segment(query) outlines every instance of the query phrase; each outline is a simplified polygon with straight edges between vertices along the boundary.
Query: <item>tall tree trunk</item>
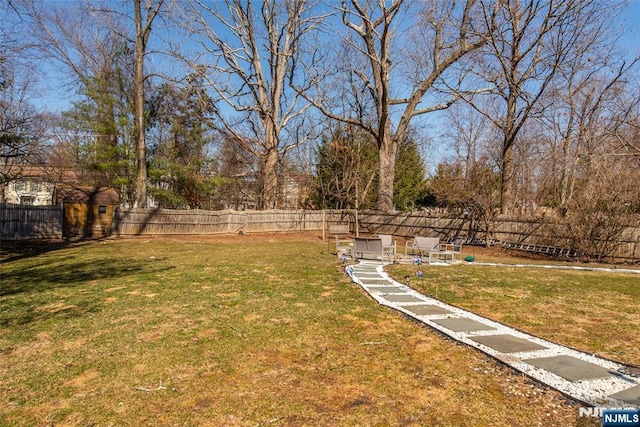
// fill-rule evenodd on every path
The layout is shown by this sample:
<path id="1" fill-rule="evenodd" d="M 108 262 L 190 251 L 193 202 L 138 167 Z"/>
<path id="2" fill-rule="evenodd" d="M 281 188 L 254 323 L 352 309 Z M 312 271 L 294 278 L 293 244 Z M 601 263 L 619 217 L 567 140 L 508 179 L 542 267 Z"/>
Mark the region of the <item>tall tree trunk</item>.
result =
<path id="1" fill-rule="evenodd" d="M 502 214 L 511 214 L 514 210 L 514 184 L 513 177 L 515 172 L 514 168 L 513 149 L 513 145 L 510 144 L 503 150 L 501 162 L 501 190 L 500 195 L 501 199 L 500 206 L 500 210 Z"/>
<path id="2" fill-rule="evenodd" d="M 136 206 L 140 208 L 147 208 L 147 178 L 146 155 L 146 142 L 144 124 L 144 58 L 146 42 L 146 38 L 143 32 L 140 0 L 134 0 L 135 15 L 136 35 L 134 74 L 134 103 L 135 139 L 137 166 L 136 187 Z"/>
<path id="3" fill-rule="evenodd" d="M 136 192 L 136 206 L 142 208 L 147 208 L 147 169 L 144 106 L 145 97 L 144 90 L 145 77 L 144 72 L 144 59 L 146 52 L 147 43 L 151 32 L 151 27 L 152 23 L 162 7 L 164 0 L 156 0 L 155 6 L 151 0 L 145 5 L 146 13 L 146 19 L 143 25 L 143 19 L 141 7 L 141 0 L 134 0 L 135 25 L 136 29 L 136 39 L 134 65 L 134 105 L 135 139 L 137 163 Z"/>
<path id="4" fill-rule="evenodd" d="M 142 78 L 143 61 L 142 56 L 138 57 L 138 48 L 136 48 L 135 75 L 135 98 L 134 102 L 135 106 L 135 139 L 137 166 L 136 185 L 136 206 L 140 208 L 147 208 L 147 175 L 146 152 L 146 141 L 144 129 L 144 92 L 142 88 L 143 84 L 137 81 Z"/>
<path id="5" fill-rule="evenodd" d="M 501 191 L 500 212 L 503 214 L 509 214 L 513 213 L 515 205 L 515 181 L 513 178 L 515 173 L 514 158 L 514 146 L 519 128 L 517 121 L 517 98 L 518 88 L 515 84 L 511 83 L 508 92 L 507 101 L 507 108 L 504 126 L 502 129 L 504 137 L 502 148 L 502 156 L 500 160 L 501 172 Z M 517 81 L 517 69 L 512 69 L 509 81 L 511 82 Z"/>
<path id="6" fill-rule="evenodd" d="M 393 192 L 395 177 L 395 162 L 398 145 L 388 134 L 380 143 L 379 152 L 379 182 L 378 195 L 376 207 L 379 210 L 387 212 L 392 211 L 394 207 L 393 198 Z"/>
<path id="7" fill-rule="evenodd" d="M 260 202 L 258 206 L 259 209 L 275 209 L 277 206 L 277 188 L 278 178 L 277 174 L 278 158 L 278 152 L 276 148 L 271 148 L 262 159 L 260 171 L 261 187 L 259 197 Z"/>

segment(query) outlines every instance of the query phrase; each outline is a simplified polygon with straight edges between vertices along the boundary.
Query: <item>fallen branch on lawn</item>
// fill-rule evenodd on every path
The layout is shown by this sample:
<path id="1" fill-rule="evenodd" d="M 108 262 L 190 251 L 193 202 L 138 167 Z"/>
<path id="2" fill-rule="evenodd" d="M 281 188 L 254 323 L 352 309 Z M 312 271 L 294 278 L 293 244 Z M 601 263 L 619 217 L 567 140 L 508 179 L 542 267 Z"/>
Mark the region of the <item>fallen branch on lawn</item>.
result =
<path id="1" fill-rule="evenodd" d="M 167 390 L 168 388 L 163 386 L 162 383 L 162 381 L 159 382 L 159 387 L 153 389 L 141 387 L 136 387 L 136 390 L 147 392 L 157 391 L 162 390 Z"/>

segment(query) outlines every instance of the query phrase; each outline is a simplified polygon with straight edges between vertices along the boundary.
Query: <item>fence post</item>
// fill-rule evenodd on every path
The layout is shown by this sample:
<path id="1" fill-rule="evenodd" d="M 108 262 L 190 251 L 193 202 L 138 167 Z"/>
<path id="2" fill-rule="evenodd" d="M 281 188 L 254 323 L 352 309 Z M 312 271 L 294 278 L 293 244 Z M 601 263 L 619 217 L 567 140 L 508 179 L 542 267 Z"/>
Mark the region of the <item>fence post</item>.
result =
<path id="1" fill-rule="evenodd" d="M 323 209 L 322 212 L 322 239 L 324 242 L 325 238 L 326 222 L 326 209 Z"/>

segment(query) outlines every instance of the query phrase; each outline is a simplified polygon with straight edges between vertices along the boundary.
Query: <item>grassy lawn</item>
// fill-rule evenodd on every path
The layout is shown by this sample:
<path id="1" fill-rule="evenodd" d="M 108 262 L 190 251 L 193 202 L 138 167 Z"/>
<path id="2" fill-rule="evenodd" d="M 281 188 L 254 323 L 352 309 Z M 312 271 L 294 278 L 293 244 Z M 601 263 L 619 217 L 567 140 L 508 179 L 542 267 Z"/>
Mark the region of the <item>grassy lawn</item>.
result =
<path id="1" fill-rule="evenodd" d="M 404 282 L 407 275 L 411 276 L 411 286 L 415 289 L 449 303 L 546 339 L 607 358 L 640 366 L 640 274 L 612 272 L 532 268 L 483 266 L 466 263 L 452 266 L 422 266 L 424 278 L 415 277 L 417 267 L 408 265 L 395 265 L 388 268 L 388 272 L 398 281 Z M 479 255 L 477 261 L 498 261 L 494 258 Z M 515 265 L 523 260 L 500 260 Z M 555 264 L 548 259 L 546 264 Z"/>
<path id="2" fill-rule="evenodd" d="M 112 240 L 62 247 L 25 256 L 4 255 L 1 268 L 0 301 L 0 424 L 12 426 L 62 425 L 171 426 L 257 426 L 324 425 L 328 426 L 599 425 L 592 421 L 577 418 L 577 407 L 552 390 L 544 389 L 472 349 L 453 342 L 391 310 L 380 306 L 343 275 L 334 256 L 327 254 L 327 244 L 314 236 L 275 237 L 246 235 L 199 239 L 144 239 Z M 521 286 L 503 279 L 508 270 L 463 266 L 429 270 L 422 285 L 428 293 L 437 279 L 440 296 L 458 305 L 471 304 L 478 312 L 537 332 L 576 337 L 569 343 L 631 362 L 638 361 L 631 348 L 638 348 L 638 278 L 612 275 L 594 276 L 592 285 L 611 312 L 621 312 L 614 324 L 591 326 L 592 311 L 586 303 L 572 308 L 580 292 L 565 294 L 569 284 L 582 286 L 583 276 L 563 272 L 544 280 L 547 290 L 538 294 L 533 283 Z M 626 348 L 611 331 L 626 330 L 630 340 Z M 514 304 L 532 307 L 528 316 L 514 314 Z M 494 310 L 476 301 L 486 292 Z M 602 340 L 592 334 L 594 329 L 611 335 Z M 406 266 L 393 267 L 394 274 L 404 275 Z M 569 318 L 558 324 L 560 308 Z M 522 269 L 510 274 L 524 278 Z M 581 324 L 581 331 L 568 332 Z"/>

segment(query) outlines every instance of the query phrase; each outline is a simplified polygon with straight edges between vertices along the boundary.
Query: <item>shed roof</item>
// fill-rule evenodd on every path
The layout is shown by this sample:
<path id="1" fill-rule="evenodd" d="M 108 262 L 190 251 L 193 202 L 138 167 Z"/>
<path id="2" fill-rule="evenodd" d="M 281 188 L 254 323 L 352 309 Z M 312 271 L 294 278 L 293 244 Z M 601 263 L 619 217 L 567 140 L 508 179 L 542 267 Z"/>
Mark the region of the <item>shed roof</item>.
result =
<path id="1" fill-rule="evenodd" d="M 56 199 L 58 202 L 75 203 L 95 203 L 112 204 L 114 205 L 119 203 L 119 194 L 111 187 L 82 187 L 74 186 L 72 187 L 61 187 L 56 189 Z"/>

